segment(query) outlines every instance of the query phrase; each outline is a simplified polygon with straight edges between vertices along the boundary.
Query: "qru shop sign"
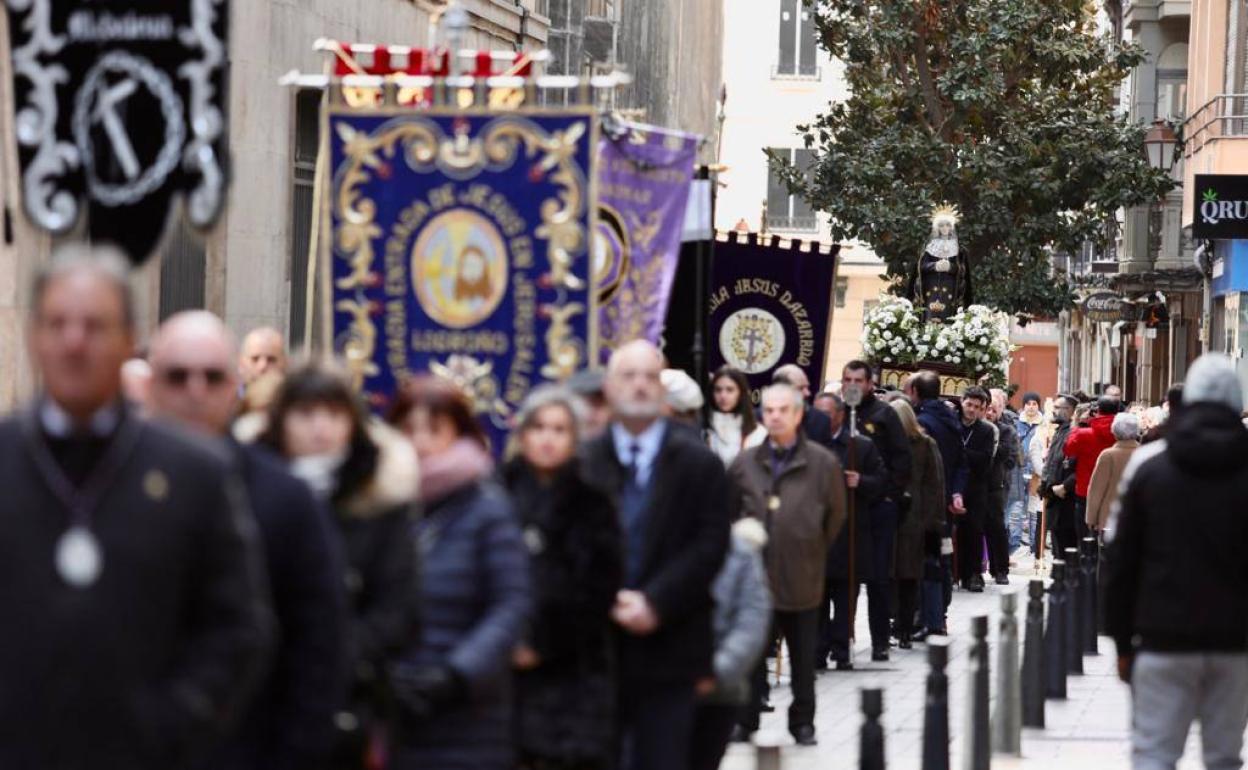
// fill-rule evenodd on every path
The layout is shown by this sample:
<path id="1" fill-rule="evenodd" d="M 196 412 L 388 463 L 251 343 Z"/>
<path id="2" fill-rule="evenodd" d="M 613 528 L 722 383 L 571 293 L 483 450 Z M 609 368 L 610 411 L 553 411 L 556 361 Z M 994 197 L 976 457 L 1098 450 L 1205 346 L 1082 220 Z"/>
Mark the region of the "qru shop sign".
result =
<path id="1" fill-rule="evenodd" d="M 1248 238 L 1248 175 L 1195 175 L 1195 214 L 1193 222 L 1192 237 L 1198 239 L 1233 239 Z"/>

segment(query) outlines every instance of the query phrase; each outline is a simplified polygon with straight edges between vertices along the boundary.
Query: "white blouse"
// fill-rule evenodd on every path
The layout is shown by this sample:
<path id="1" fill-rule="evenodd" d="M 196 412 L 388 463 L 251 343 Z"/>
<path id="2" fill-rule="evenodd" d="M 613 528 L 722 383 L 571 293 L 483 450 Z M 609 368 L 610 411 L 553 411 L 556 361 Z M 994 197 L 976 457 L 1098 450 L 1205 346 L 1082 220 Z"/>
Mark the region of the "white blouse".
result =
<path id="1" fill-rule="evenodd" d="M 730 465 L 742 451 L 762 444 L 768 434 L 762 425 L 758 425 L 748 436 L 742 436 L 742 418 L 738 414 L 712 411 L 710 428 L 707 432 L 708 445 L 721 459 L 726 466 Z"/>

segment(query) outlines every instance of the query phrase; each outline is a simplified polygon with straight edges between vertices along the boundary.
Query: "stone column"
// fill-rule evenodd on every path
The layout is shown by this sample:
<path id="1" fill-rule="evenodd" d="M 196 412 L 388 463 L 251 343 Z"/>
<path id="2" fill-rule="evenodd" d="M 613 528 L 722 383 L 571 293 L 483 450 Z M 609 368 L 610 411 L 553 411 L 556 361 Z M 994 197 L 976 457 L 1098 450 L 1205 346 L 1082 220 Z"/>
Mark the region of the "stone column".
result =
<path id="1" fill-rule="evenodd" d="M 1157 78 L 1156 63 L 1161 54 L 1164 42 L 1160 25 L 1156 18 L 1156 2 L 1145 1 L 1133 3 L 1128 21 L 1133 33 L 1134 41 L 1141 45 L 1147 57 L 1132 73 L 1131 82 L 1130 117 L 1134 122 L 1151 124 L 1157 117 Z M 1139 206 L 1126 210 L 1123 234 L 1122 272 L 1136 272 L 1147 270 L 1150 262 L 1149 223 L 1150 206 Z M 1139 16 L 1151 16 L 1142 20 Z"/>

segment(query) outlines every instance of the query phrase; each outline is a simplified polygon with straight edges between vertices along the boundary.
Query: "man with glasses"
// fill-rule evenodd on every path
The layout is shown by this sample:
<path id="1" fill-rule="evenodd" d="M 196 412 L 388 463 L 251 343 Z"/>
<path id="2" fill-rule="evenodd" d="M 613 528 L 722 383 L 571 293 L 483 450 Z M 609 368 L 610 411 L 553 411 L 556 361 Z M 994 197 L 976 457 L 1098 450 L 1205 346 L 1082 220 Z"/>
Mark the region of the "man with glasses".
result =
<path id="1" fill-rule="evenodd" d="M 1050 440 L 1044 465 L 1039 493 L 1046 505 L 1045 516 L 1047 528 L 1054 532 L 1055 541 L 1054 546 L 1060 552 L 1066 547 L 1078 547 L 1077 543 L 1069 542 L 1069 537 L 1058 538 L 1062 522 L 1073 521 L 1075 515 L 1076 489 L 1075 460 L 1065 457 L 1063 450 L 1071 433 L 1073 416 L 1076 405 L 1075 399 L 1067 395 L 1060 395 L 1055 399 L 1053 407 L 1053 421 L 1057 427 Z M 1039 532 L 1034 545 L 1037 556 L 1041 556 L 1046 532 Z"/>
<path id="2" fill-rule="evenodd" d="M 231 365 L 234 355 L 234 340 L 220 319 L 206 311 L 191 311 L 168 318 L 152 341 L 150 357 L 153 371 L 149 402 L 153 416 L 177 422 L 206 436 L 224 439 L 240 470 L 248 502 L 262 535 L 279 632 L 274 667 L 215 766 L 232 770 L 318 766 L 332 740 L 332 716 L 342 703 L 345 622 L 340 546 L 328 515 L 304 484 L 286 472 L 279 460 L 258 447 L 235 444 L 228 431 L 237 401 L 237 377 Z"/>
<path id="3" fill-rule="evenodd" d="M 161 426 L 139 420 L 121 396 L 121 365 L 134 351 L 134 315 L 126 262 L 114 250 L 75 245 L 62 249 L 35 279 L 27 343 L 44 389 L 31 408 L 0 422 L 0 555 L 0 614 L 9 632 L 0 635 L 0 722 L 7 732 L 0 744 L 0 767 L 81 770 L 104 767 L 149 770 L 205 765 L 207 747 L 234 721 L 267 657 L 272 624 L 255 526 L 237 497 L 238 483 L 223 452 Z"/>

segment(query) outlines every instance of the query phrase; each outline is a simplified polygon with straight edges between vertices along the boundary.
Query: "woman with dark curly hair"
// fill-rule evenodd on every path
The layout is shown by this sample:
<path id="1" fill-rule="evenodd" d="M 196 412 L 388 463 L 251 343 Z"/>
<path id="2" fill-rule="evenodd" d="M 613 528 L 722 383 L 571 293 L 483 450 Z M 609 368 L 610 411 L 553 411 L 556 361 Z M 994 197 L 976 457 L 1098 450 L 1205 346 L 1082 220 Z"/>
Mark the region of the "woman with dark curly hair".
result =
<path id="1" fill-rule="evenodd" d="M 331 507 L 342 542 L 346 568 L 345 581 L 351 625 L 348 636 L 350 692 L 334 721 L 338 734 L 332 765 L 337 770 L 372 767 L 385 755 L 391 712 L 387 671 L 414 633 L 417 618 L 415 552 L 410 530 L 418 480 L 416 455 L 402 436 L 369 416 L 343 373 L 323 363 L 309 363 L 290 372 L 269 407 L 268 427 L 260 439 L 287 459 L 291 471 L 310 485 L 315 493 Z"/>

